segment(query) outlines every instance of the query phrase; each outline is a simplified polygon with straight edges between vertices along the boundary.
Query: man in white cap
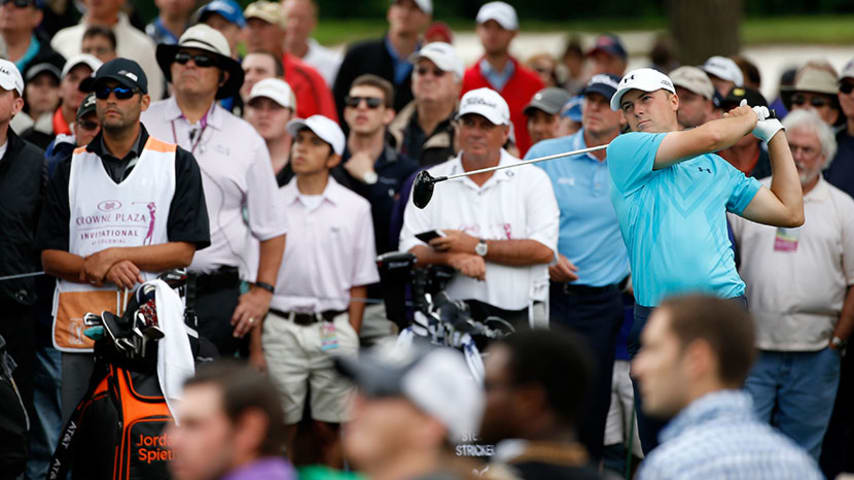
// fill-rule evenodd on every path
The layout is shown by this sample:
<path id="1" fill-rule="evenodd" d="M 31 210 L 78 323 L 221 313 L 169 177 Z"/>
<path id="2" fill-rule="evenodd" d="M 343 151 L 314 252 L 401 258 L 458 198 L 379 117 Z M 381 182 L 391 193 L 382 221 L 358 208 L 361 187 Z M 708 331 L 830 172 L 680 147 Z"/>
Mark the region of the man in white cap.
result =
<path id="1" fill-rule="evenodd" d="M 61 72 L 60 93 L 61 102 L 53 117 L 53 135 L 63 134 L 68 135 L 72 134 L 71 126 L 76 119 L 77 111 L 86 94 L 79 89 L 81 82 L 92 75 L 103 63 L 92 55 L 84 54 L 79 54 L 68 59 Z"/>
<path id="2" fill-rule="evenodd" d="M 362 197 L 338 184 L 328 173 L 340 162 L 346 139 L 338 124 L 323 116 L 316 115 L 306 119 L 294 119 L 286 125 L 294 143 L 291 162 L 296 178 L 276 193 L 282 201 L 290 229 L 282 267 L 278 273 L 278 281 L 269 312 L 263 322 L 263 352 L 267 368 L 281 392 L 287 430 L 287 448 L 292 456 L 294 444 L 316 440 L 324 462 L 334 467 L 341 467 L 343 462 L 338 447 L 338 425 L 346 420 L 345 403 L 352 388 L 334 374 L 333 355 L 355 355 L 359 345 L 358 333 L 361 327 L 367 286 L 380 280 L 375 263 L 374 239 L 370 204 Z M 308 401 L 317 434 L 297 439 L 297 425 L 302 419 L 306 401 Z"/>
<path id="3" fill-rule="evenodd" d="M 246 107 L 245 119 L 252 125 L 265 141 L 270 155 L 274 173 L 278 176 L 288 163 L 292 139 L 285 126 L 293 118 L 296 108 L 296 104 L 292 90 L 286 82 L 278 78 L 267 78 L 256 83 L 251 90 Z"/>
<path id="4" fill-rule="evenodd" d="M 502 96 L 509 106 L 511 124 L 520 155 L 524 156 L 531 144 L 531 140 L 526 127 L 526 118 L 523 112 L 525 107 L 534 95 L 545 86 L 537 74 L 509 54 L 510 44 L 517 34 L 519 29 L 518 17 L 514 8 L 505 2 L 495 1 L 484 4 L 480 9 L 476 17 L 477 26 L 476 31 L 484 50 L 484 56 L 465 71 L 463 82 L 463 92 L 485 87 L 495 90 Z"/>
<path id="5" fill-rule="evenodd" d="M 846 64 L 840 75 L 837 95 L 841 111 L 846 121 L 843 128 L 837 133 L 836 138 L 838 149 L 834 159 L 824 174 L 828 182 L 854 197 L 854 59 Z"/>
<path id="6" fill-rule="evenodd" d="M 354 79 L 363 73 L 371 73 L 379 76 L 392 83 L 395 89 L 394 111 L 399 111 L 412 100 L 411 81 L 412 64 L 408 58 L 420 48 L 420 37 L 430 23 L 433 9 L 432 0 L 391 0 L 386 19 L 389 23 L 388 33 L 383 38 L 365 41 L 354 45 L 349 48 L 340 66 L 333 88 L 333 95 L 339 111 L 339 116 L 343 114 L 344 100 Z"/>
<path id="7" fill-rule="evenodd" d="M 356 384 L 357 392 L 351 406 L 352 420 L 345 426 L 343 438 L 344 451 L 357 468 L 371 478 L 425 479 L 429 478 L 456 479 L 471 478 L 472 465 L 461 459 L 448 447 L 476 437 L 484 406 L 484 393 L 472 377 L 461 353 L 451 349 L 417 344 L 409 347 L 387 345 L 366 351 L 357 358 L 341 358 L 336 361 L 337 369 Z"/>
<path id="8" fill-rule="evenodd" d="M 769 115 L 767 107 L 750 108 L 746 101 L 723 117 L 693 129 L 679 131 L 677 117 L 679 99 L 670 77 L 652 69 L 644 68 L 631 71 L 623 77 L 610 103 L 612 110 L 621 110 L 632 132 L 619 136 L 607 148 L 608 166 L 611 176 L 611 197 L 629 255 L 635 299 L 635 320 L 628 340 L 630 356 L 639 350 L 639 335 L 651 311 L 665 297 L 689 291 L 703 291 L 746 304 L 744 283 L 736 271 L 733 251 L 727 235 L 725 213 L 729 211 L 753 221 L 784 227 L 794 227 L 803 224 L 803 199 L 798 175 L 781 123 Z M 747 177 L 713 152 L 727 148 L 751 133 L 768 144 L 773 174 L 770 188 L 761 186 L 756 179 Z M 646 452 L 656 444 L 656 436 L 641 414 L 638 418 L 641 440 Z"/>
<path id="9" fill-rule="evenodd" d="M 142 119 L 151 134 L 175 143 L 194 154 L 202 171 L 211 229 L 211 246 L 196 256 L 189 270 L 192 275 L 187 304 L 199 314 L 199 333 L 213 342 L 221 354 L 228 356 L 240 351 L 245 355 L 248 349 L 241 339 L 252 329 L 254 341 L 260 341 L 260 331 L 252 327 L 265 315 L 273 293 L 285 241 L 286 224 L 281 203 L 276 195 L 276 186 L 269 154 L 263 139 L 250 124 L 223 109 L 216 100 L 236 95 L 243 79 L 243 72 L 239 63 L 232 58 L 227 41 L 221 33 L 204 24 L 199 24 L 187 30 L 176 45 L 159 44 L 157 53 L 158 61 L 167 79 L 172 82 L 174 97 L 153 104 L 143 114 Z M 247 259 L 253 238 L 261 242 L 258 262 Z M 241 294 L 241 280 L 252 285 L 247 293 Z M 248 222 L 244 222 L 244 208 L 248 214 Z"/>
<path id="10" fill-rule="evenodd" d="M 333 84 L 343 57 L 340 53 L 320 45 L 311 35 L 317 25 L 318 15 L 318 6 L 316 0 L 283 0 L 282 7 L 286 25 L 285 50 L 317 70 L 326 80 L 327 85 L 331 88 Z"/>
<path id="11" fill-rule="evenodd" d="M 453 266 L 460 274 L 450 281 L 446 290 L 451 299 L 467 301 L 475 318 L 495 315 L 519 325 L 544 324 L 548 322 L 544 304 L 548 297 L 548 265 L 554 257 L 557 241 L 559 211 L 549 178 L 541 169 L 523 167 L 463 177 L 437 185 L 432 201 L 422 210 L 409 201 L 406 206 L 399 250 L 414 252 L 420 265 L 439 264 Z M 504 99 L 494 90 L 482 88 L 467 92 L 461 99 L 458 120 L 460 153 L 455 158 L 431 168 L 430 174 L 437 177 L 510 163 L 518 161 L 502 148 L 510 134 L 510 112 Z M 427 243 L 420 240 L 415 235 L 440 229 L 443 234 Z"/>
<path id="12" fill-rule="evenodd" d="M 712 83 L 719 94 L 723 97 L 734 87 L 743 86 L 743 73 L 736 63 L 731 58 L 720 56 L 712 56 L 702 65 L 701 69 L 707 73 Z"/>
<path id="13" fill-rule="evenodd" d="M 27 273 L 40 270 L 37 250 L 33 247 L 39 213 L 41 208 L 45 181 L 43 169 L 44 155 L 42 150 L 19 138 L 9 126 L 9 121 L 23 109 L 23 79 L 15 64 L 6 60 L 0 60 L 0 199 L 4 213 L 0 219 L 4 247 L 0 251 L 0 276 Z M 5 338 L 5 347 L 18 365 L 12 376 L 21 390 L 25 406 L 32 407 L 33 383 L 33 368 L 35 360 L 35 315 L 36 289 L 33 277 L 0 282 L 0 337 Z"/>
<path id="14" fill-rule="evenodd" d="M 692 66 L 682 66 L 669 73 L 679 99 L 679 108 L 677 112 L 677 120 L 680 127 L 684 129 L 696 127 L 712 119 L 715 113 L 715 106 L 714 102 L 715 88 L 707 74 L 699 68 Z"/>
<path id="15" fill-rule="evenodd" d="M 415 67 L 412 73 L 412 90 L 414 99 L 397 113 L 389 128 L 398 152 L 416 160 L 420 165 L 426 167 L 441 163 L 456 155 L 454 129 L 452 123 L 460 95 L 464 68 L 463 63 L 453 46 L 443 42 L 435 42 L 425 45 L 410 58 Z"/>
<path id="16" fill-rule="evenodd" d="M 51 47 L 67 58 L 73 57 L 81 52 L 83 35 L 88 27 L 92 25 L 100 25 L 110 27 L 116 36 L 117 52 L 118 56 L 135 60 L 142 66 L 149 80 L 149 93 L 153 101 L 161 99 L 165 90 L 165 82 L 154 55 L 155 49 L 155 44 L 146 34 L 132 26 L 126 13 L 122 11 L 124 0 L 107 1 L 91 0 L 85 0 L 86 14 L 77 25 L 63 29 L 56 33 L 51 40 Z"/>

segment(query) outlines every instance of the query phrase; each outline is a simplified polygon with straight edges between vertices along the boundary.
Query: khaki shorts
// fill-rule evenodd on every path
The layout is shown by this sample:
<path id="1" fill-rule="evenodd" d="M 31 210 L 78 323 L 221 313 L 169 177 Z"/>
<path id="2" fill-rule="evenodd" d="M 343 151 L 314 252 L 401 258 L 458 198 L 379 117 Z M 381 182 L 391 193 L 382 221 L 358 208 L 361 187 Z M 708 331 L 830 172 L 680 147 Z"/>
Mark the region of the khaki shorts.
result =
<path id="1" fill-rule="evenodd" d="M 268 372 L 281 393 L 286 424 L 299 423 L 302 418 L 306 397 L 310 387 L 310 405 L 313 419 L 330 423 L 340 423 L 346 421 L 347 402 L 353 390 L 352 384 L 334 372 L 333 357 L 339 355 L 356 355 L 359 347 L 358 336 L 350 324 L 346 313 L 336 316 L 333 321 L 338 347 L 325 351 L 321 349 L 322 322 L 306 326 L 301 326 L 270 312 L 264 321 L 262 341 Z"/>

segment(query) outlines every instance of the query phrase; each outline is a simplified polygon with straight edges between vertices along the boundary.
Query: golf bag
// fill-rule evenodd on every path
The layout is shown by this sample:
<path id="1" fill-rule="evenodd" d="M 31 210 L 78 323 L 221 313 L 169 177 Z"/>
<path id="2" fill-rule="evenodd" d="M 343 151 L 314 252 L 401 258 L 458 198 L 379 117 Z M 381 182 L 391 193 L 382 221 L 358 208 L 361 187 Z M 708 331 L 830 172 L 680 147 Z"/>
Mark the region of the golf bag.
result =
<path id="1" fill-rule="evenodd" d="M 18 389 L 11 374 L 15 368 L 15 363 L 6 350 L 6 344 L 4 338 L 0 335 L 0 479 L 15 478 L 24 471 L 27 458 L 27 433 L 29 429 L 29 419 Z"/>
<path id="2" fill-rule="evenodd" d="M 88 314 L 83 321 L 91 327 L 86 334 L 95 337 L 95 367 L 87 393 L 75 409 L 60 435 L 59 442 L 50 464 L 48 480 L 65 480 L 70 469 L 73 479 L 145 480 L 168 479 L 167 463 L 171 458 L 171 452 L 164 431 L 172 417 L 160 385 L 157 368 L 159 339 L 165 336 L 157 317 L 154 290 L 147 282 L 138 288 L 121 318 L 107 311 L 100 316 Z M 193 329 L 186 329 L 194 360 L 198 359 L 200 346 L 198 336 Z M 194 316 L 185 312 L 185 323 Z"/>

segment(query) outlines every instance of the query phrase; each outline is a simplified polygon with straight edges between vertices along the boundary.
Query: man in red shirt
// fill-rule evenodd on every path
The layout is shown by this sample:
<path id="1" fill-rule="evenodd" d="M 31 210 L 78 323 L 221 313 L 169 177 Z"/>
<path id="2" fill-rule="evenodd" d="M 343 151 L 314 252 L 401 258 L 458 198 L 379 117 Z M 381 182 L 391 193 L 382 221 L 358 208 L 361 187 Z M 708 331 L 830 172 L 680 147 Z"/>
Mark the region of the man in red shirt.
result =
<path id="1" fill-rule="evenodd" d="M 476 31 L 485 50 L 484 56 L 476 63 L 466 70 L 463 80 L 462 94 L 474 89 L 486 87 L 496 90 L 508 104 L 515 137 L 520 156 L 524 156 L 531 144 L 530 137 L 526 127 L 526 118 L 523 112 L 524 108 L 535 94 L 545 86 L 537 74 L 527 68 L 509 54 L 509 45 L 518 32 L 518 19 L 515 9 L 507 3 L 496 1 L 483 4 L 476 17 L 477 26 Z"/>
<path id="2" fill-rule="evenodd" d="M 281 58 L 284 69 L 284 79 L 291 87 L 297 100 L 296 117 L 307 118 L 315 114 L 323 115 L 337 122 L 338 118 L 333 97 L 322 76 L 313 68 L 291 54 L 284 52 L 285 22 L 281 4 L 267 1 L 258 1 L 247 6 L 244 12 L 247 25 L 247 53 L 267 52 Z"/>

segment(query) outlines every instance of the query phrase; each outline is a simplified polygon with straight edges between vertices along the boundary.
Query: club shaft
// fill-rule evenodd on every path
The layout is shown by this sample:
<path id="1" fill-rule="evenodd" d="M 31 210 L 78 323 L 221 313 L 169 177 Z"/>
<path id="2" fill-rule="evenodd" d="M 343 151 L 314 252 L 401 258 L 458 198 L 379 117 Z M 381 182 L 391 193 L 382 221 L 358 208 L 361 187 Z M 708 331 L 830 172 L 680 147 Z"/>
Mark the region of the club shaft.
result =
<path id="1" fill-rule="evenodd" d="M 507 168 L 511 168 L 565 157 L 579 155 L 596 151 L 602 150 L 607 148 L 608 144 L 607 144 L 571 151 L 556 154 L 517 162 L 465 172 L 444 177 L 436 178 L 435 181 L 441 181 L 495 171 Z"/>

